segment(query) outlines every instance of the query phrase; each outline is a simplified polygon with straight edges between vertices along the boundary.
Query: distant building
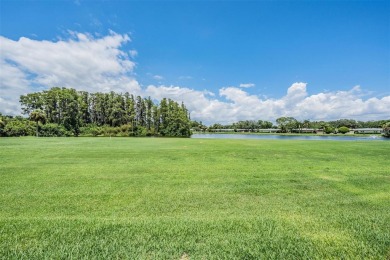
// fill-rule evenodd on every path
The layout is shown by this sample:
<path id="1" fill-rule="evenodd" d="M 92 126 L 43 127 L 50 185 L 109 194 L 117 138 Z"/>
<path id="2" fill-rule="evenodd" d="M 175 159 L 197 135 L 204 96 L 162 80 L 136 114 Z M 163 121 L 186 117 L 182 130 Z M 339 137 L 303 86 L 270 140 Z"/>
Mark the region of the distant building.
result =
<path id="1" fill-rule="evenodd" d="M 317 130 L 316 129 L 308 128 L 301 128 L 299 129 L 292 129 L 291 133 L 317 133 Z"/>
<path id="2" fill-rule="evenodd" d="M 280 129 L 277 129 L 272 128 L 268 129 L 256 129 L 257 132 L 262 133 L 276 133 L 280 132 Z"/>
<path id="3" fill-rule="evenodd" d="M 234 129 L 210 129 L 207 131 L 212 132 L 234 132 Z"/>
<path id="4" fill-rule="evenodd" d="M 358 134 L 380 134 L 384 131 L 383 130 L 382 128 L 359 128 L 355 129 L 352 129 L 353 133 Z"/>

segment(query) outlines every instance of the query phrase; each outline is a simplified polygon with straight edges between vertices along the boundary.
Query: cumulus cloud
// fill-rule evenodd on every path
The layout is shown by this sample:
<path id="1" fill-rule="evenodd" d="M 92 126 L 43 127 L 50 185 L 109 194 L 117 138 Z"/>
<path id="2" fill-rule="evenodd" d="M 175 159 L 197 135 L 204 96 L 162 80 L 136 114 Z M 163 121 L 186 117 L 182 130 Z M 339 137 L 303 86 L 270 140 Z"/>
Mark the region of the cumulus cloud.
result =
<path id="1" fill-rule="evenodd" d="M 273 121 L 277 118 L 283 116 L 292 116 L 300 120 L 308 119 L 313 120 L 331 120 L 343 118 L 351 118 L 359 120 L 371 120 L 388 118 L 390 114 L 390 96 L 384 97 L 380 99 L 374 98 L 362 99 L 363 92 L 359 86 L 354 87 L 346 91 L 338 91 L 308 95 L 306 83 L 299 82 L 291 85 L 287 90 L 286 95 L 278 99 L 262 99 L 256 95 L 252 95 L 240 88 L 234 87 L 226 87 L 219 90 L 218 96 L 211 92 L 207 91 L 202 91 L 176 86 L 148 86 L 144 93 L 158 99 L 165 97 L 170 98 L 179 102 L 184 102 L 190 111 L 192 119 L 199 120 L 209 124 L 214 123 L 230 123 L 242 120 L 256 120 L 260 119 Z M 227 101 L 220 101 L 222 97 Z"/>
<path id="2" fill-rule="evenodd" d="M 197 90 L 180 86 L 152 85 L 142 89 L 134 75 L 135 64 L 132 58 L 138 53 L 134 50 L 125 52 L 123 46 L 131 41 L 129 36 L 110 32 L 107 36 L 97 37 L 87 34 L 70 32 L 70 37 L 55 42 L 34 40 L 23 37 L 16 41 L 0 36 L 0 112 L 12 115 L 20 114 L 19 95 L 47 89 L 54 86 L 70 87 L 91 92 L 101 92 L 114 91 L 123 93 L 127 91 L 136 95 L 149 96 L 159 101 L 164 97 L 173 99 L 179 102 L 183 101 L 191 112 L 192 119 L 200 120 L 207 124 L 216 123 L 231 123 L 240 120 L 256 120 L 260 119 L 273 121 L 277 118 L 283 116 L 292 116 L 298 119 L 327 120 L 346 118 L 365 120 L 386 119 L 390 114 L 390 96 L 379 98 L 367 96 L 365 91 L 361 87 L 357 86 L 345 91 L 334 91 L 312 94 L 307 93 L 307 83 L 297 82 L 286 88 L 286 94 L 279 98 L 268 98 L 251 94 L 245 88 L 254 87 L 254 83 L 243 83 L 236 87 L 225 87 L 214 93 L 207 90 Z M 154 75 L 155 80 L 163 80 L 162 76 Z M 188 76 L 181 79 L 190 79 Z"/>
<path id="3" fill-rule="evenodd" d="M 242 83 L 238 86 L 241 88 L 250 88 L 255 86 L 255 84 L 253 83 Z"/>
<path id="4" fill-rule="evenodd" d="M 135 64 L 131 59 L 131 55 L 121 50 L 122 46 L 130 41 L 130 36 L 117 34 L 113 32 L 103 38 L 96 38 L 91 35 L 74 32 L 70 32 L 70 38 L 66 40 L 60 40 L 56 42 L 34 40 L 23 37 L 16 41 L 0 36 L 0 81 L 1 96 L 0 105 L 1 111 L 5 113 L 18 114 L 18 100 L 20 95 L 49 88 L 54 86 L 69 87 L 93 92 L 102 91 L 111 91 L 140 93 L 140 86 L 132 74 Z"/>

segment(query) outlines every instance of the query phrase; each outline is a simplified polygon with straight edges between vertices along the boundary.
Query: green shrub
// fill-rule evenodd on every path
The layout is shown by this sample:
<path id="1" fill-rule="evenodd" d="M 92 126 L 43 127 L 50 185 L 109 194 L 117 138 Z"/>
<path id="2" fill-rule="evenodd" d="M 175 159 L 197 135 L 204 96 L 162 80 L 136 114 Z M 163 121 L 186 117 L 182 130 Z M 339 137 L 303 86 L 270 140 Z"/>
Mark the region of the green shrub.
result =
<path id="1" fill-rule="evenodd" d="M 327 125 L 329 126 L 325 126 L 324 128 L 324 132 L 327 134 L 330 134 L 335 132 L 335 128 L 331 126 Z"/>
<path id="2" fill-rule="evenodd" d="M 136 136 L 140 136 L 145 137 L 147 134 L 147 128 L 142 126 L 138 126 L 134 128 L 135 137 Z"/>
<path id="3" fill-rule="evenodd" d="M 80 135 L 85 136 L 98 136 L 103 134 L 103 132 L 102 128 L 93 124 L 90 124 L 80 128 Z"/>
<path id="4" fill-rule="evenodd" d="M 122 133 L 126 133 L 127 134 L 132 131 L 132 126 L 130 124 L 126 124 L 121 126 L 120 125 L 120 130 Z"/>
<path id="5" fill-rule="evenodd" d="M 71 134 L 70 132 L 66 130 L 64 126 L 52 123 L 50 123 L 41 126 L 39 132 L 39 136 L 52 137 L 58 137 L 71 136 Z"/>
<path id="6" fill-rule="evenodd" d="M 1 120 L 1 117 L 0 120 L 0 138 L 2 136 L 6 136 L 5 129 L 4 129 L 6 124 L 5 123 L 5 122 Z"/>
<path id="7" fill-rule="evenodd" d="M 121 132 L 120 127 L 111 127 L 107 125 L 102 127 L 102 134 L 105 136 L 116 136 Z"/>
<path id="8" fill-rule="evenodd" d="M 351 130 L 347 127 L 345 126 L 341 126 L 343 127 L 338 128 L 338 132 L 342 134 L 345 134 L 349 132 Z"/>
<path id="9" fill-rule="evenodd" d="M 8 121 L 3 130 L 5 136 L 15 137 L 22 136 L 34 135 L 35 133 L 35 123 L 27 120 L 12 120 Z"/>

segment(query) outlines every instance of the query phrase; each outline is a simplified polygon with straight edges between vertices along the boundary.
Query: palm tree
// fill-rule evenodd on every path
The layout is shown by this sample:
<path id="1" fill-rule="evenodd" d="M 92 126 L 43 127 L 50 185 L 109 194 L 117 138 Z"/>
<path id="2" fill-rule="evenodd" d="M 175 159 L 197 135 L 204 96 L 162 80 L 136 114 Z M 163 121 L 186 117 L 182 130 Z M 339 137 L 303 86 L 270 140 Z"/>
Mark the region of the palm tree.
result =
<path id="1" fill-rule="evenodd" d="M 46 121 L 46 117 L 43 111 L 39 109 L 37 109 L 32 112 L 31 112 L 30 116 L 30 120 L 35 121 L 36 123 L 36 135 L 38 138 L 38 129 L 39 123 L 40 121 L 43 125 Z"/>

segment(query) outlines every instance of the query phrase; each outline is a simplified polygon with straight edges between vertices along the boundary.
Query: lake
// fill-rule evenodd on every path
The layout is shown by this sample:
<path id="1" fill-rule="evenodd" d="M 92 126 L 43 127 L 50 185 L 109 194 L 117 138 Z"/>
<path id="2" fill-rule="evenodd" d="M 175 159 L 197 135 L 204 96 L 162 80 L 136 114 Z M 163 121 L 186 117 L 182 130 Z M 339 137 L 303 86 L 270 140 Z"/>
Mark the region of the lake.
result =
<path id="1" fill-rule="evenodd" d="M 370 135 L 366 136 L 345 136 L 337 135 L 339 136 L 331 135 L 317 135 L 319 136 L 311 135 L 283 135 L 261 134 L 193 134 L 190 138 L 202 138 L 225 139 L 249 139 L 272 140 L 325 140 L 348 141 L 390 141 L 390 138 L 386 138 L 379 136 Z"/>

